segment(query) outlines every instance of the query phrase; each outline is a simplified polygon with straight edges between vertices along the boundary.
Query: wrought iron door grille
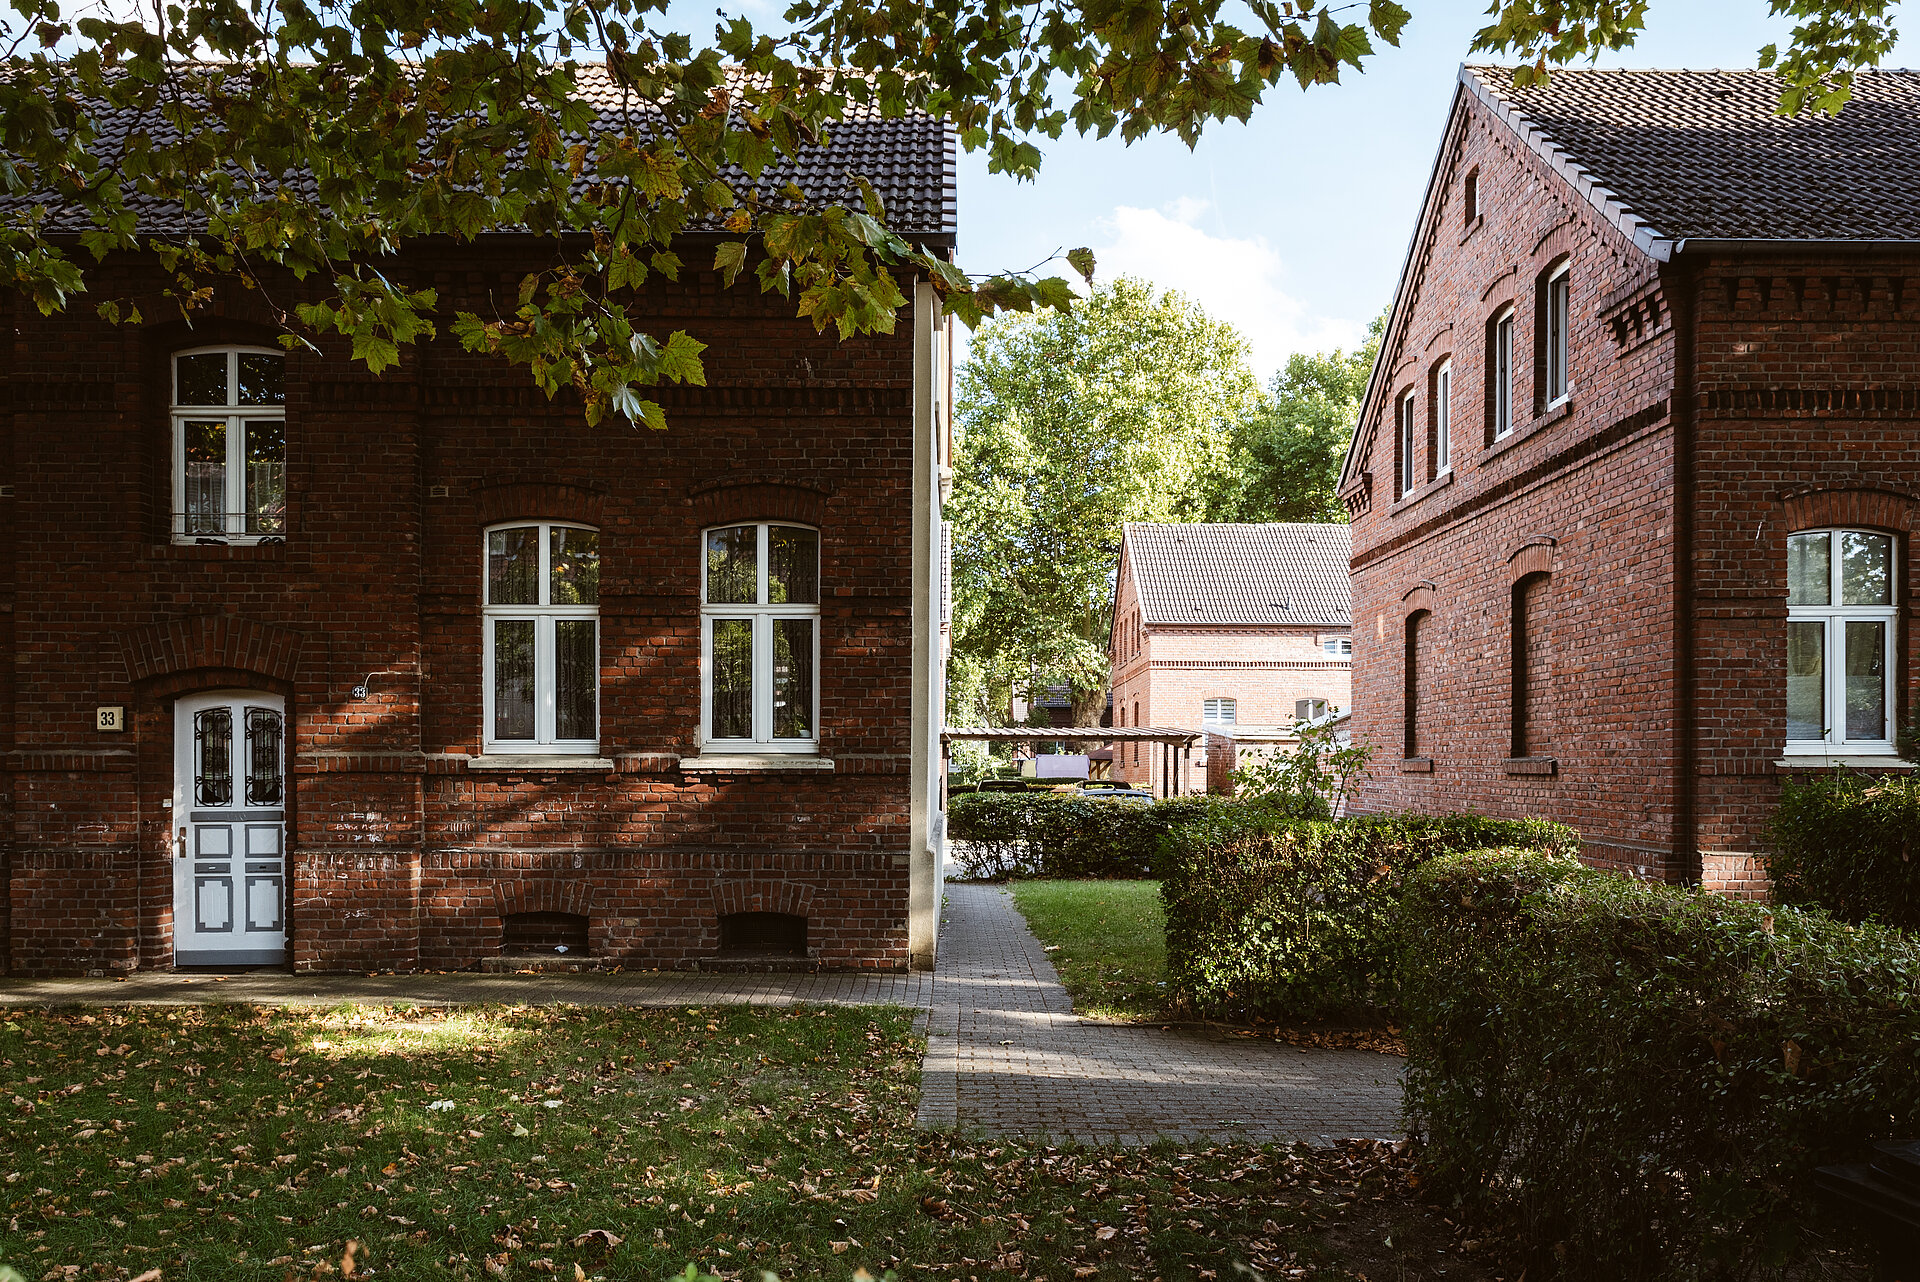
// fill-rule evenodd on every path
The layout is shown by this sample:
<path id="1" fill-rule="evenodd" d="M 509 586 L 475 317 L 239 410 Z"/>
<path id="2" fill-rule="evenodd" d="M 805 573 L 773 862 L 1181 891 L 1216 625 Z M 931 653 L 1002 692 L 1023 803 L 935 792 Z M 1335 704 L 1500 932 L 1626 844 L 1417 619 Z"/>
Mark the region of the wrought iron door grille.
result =
<path id="1" fill-rule="evenodd" d="M 232 717 L 230 708 L 211 708 L 195 714 L 195 804 L 210 806 L 229 806 L 232 801 Z"/>
<path id="2" fill-rule="evenodd" d="M 249 749 L 246 797 L 248 805 L 279 805 L 283 798 L 283 780 L 281 766 L 282 715 L 271 709 L 251 707 L 246 710 L 246 729 Z"/>

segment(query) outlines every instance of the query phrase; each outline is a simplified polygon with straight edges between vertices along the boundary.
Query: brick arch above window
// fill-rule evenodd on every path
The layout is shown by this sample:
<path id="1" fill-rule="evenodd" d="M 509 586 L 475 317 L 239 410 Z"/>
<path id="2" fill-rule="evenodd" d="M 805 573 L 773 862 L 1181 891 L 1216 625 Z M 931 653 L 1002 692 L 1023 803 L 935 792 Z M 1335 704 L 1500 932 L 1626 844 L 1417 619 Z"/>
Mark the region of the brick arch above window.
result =
<path id="1" fill-rule="evenodd" d="M 826 523 L 827 501 L 833 492 L 830 487 L 816 483 L 746 477 L 735 480 L 710 482 L 693 488 L 692 496 L 696 522 L 701 528 L 753 521 L 786 521 L 821 527 Z"/>
<path id="2" fill-rule="evenodd" d="M 305 634 L 234 615 L 211 614 L 171 621 L 122 633 L 121 645 L 130 680 L 160 694 L 210 687 L 208 674 L 219 674 L 219 684 L 233 684 L 233 676 L 246 677 L 242 684 L 263 682 L 281 694 L 292 690 L 308 640 Z"/>
<path id="3" fill-rule="evenodd" d="M 1550 574 L 1557 540 L 1548 536 L 1534 536 L 1523 540 L 1510 551 L 1507 560 L 1509 582 L 1517 582 L 1530 574 Z"/>
<path id="4" fill-rule="evenodd" d="M 549 520 L 578 523 L 600 528 L 604 526 L 605 495 L 589 488 L 556 482 L 516 482 L 483 487 L 476 492 L 472 511 L 475 522 L 482 527 L 507 522 L 525 520 Z"/>
<path id="5" fill-rule="evenodd" d="M 807 917 L 816 888 L 812 883 L 783 880 L 753 880 L 752 879 L 723 880 L 714 888 L 713 899 L 715 917 L 722 917 L 745 912 L 768 912 Z"/>
<path id="6" fill-rule="evenodd" d="M 1875 487 L 1803 489 L 1783 496 L 1785 520 L 1789 531 L 1823 527 L 1862 527 L 1907 532 L 1914 528 L 1916 509 L 1920 509 L 1920 498 L 1891 488 Z"/>
<path id="7" fill-rule="evenodd" d="M 559 880 L 534 878 L 497 882 L 493 887 L 497 912 L 501 918 L 527 913 L 563 913 L 590 918 L 594 905 L 594 890 L 591 884 L 578 878 Z"/>
<path id="8" fill-rule="evenodd" d="M 1434 609 L 1435 586 L 1431 581 L 1424 581 L 1405 591 L 1402 598 L 1402 615 L 1406 617 L 1424 611 L 1430 612 Z"/>

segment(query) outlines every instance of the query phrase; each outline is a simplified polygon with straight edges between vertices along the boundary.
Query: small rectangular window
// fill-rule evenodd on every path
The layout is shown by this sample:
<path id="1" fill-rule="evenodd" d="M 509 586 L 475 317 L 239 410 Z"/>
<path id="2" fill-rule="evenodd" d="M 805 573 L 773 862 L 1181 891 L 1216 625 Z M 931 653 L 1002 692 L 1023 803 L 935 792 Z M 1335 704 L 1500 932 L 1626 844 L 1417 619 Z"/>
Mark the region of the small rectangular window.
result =
<path id="1" fill-rule="evenodd" d="M 1499 440 L 1513 431 L 1513 344 L 1515 312 L 1509 308 L 1494 321 L 1490 356 L 1488 364 L 1491 382 L 1490 399 L 1492 414 L 1492 439 Z"/>
<path id="2" fill-rule="evenodd" d="M 1466 175 L 1463 185 L 1463 222 L 1470 226 L 1480 215 L 1478 196 L 1478 170 L 1473 170 Z"/>
<path id="3" fill-rule="evenodd" d="M 1435 475 L 1443 475 L 1450 471 L 1450 413 L 1451 361 L 1445 361 L 1436 369 L 1433 382 L 1433 416 L 1435 432 L 1433 451 Z"/>
<path id="4" fill-rule="evenodd" d="M 1570 394 L 1569 368 L 1570 350 L 1570 269 L 1564 264 L 1548 281 L 1546 292 L 1546 401 L 1548 408 L 1564 401 Z"/>
<path id="5" fill-rule="evenodd" d="M 1352 650 L 1351 637 L 1328 637 L 1322 639 L 1321 644 L 1323 651 L 1330 656 L 1339 657 L 1350 657 Z"/>
<path id="6" fill-rule="evenodd" d="M 1203 723 L 1209 724 L 1230 725 L 1237 723 L 1237 700 L 1233 698 L 1211 698 L 1203 701 Z"/>
<path id="7" fill-rule="evenodd" d="M 1404 496 L 1416 489 L 1414 398 L 1412 391 L 1408 391 L 1399 400 L 1396 411 L 1398 422 L 1400 495 Z"/>

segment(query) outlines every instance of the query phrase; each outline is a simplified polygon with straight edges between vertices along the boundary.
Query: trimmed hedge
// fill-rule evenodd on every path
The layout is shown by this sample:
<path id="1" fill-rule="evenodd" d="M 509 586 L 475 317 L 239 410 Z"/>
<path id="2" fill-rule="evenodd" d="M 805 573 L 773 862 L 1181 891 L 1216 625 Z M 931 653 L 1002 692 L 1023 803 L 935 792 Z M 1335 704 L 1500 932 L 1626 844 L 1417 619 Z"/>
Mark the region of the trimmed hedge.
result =
<path id="1" fill-rule="evenodd" d="M 1580 838 L 1571 828 L 1538 820 L 1498 820 L 1469 815 L 1366 816 L 1334 822 L 1277 819 L 1254 808 L 1211 811 L 1169 832 L 1160 866 L 1166 910 L 1168 989 L 1177 1007 L 1206 1018 L 1317 1019 L 1345 1015 L 1377 1015 L 1391 1009 L 1399 949 L 1398 902 L 1408 875 L 1438 855 L 1496 845 L 1523 846 L 1571 858 Z"/>
<path id="2" fill-rule="evenodd" d="M 1255 812 L 1272 820 L 1313 810 L 1309 804 L 1240 800 L 1200 795 L 1149 802 L 1127 799 L 1099 800 L 1083 794 L 979 792 L 949 797 L 948 835 L 971 846 L 962 859 L 971 875 L 993 879 L 1012 877 L 1083 878 L 1139 878 L 1156 876 L 1157 852 L 1162 838 L 1170 831 L 1220 813 Z"/>
<path id="3" fill-rule="evenodd" d="M 1770 1276 L 1812 1262 L 1823 1217 L 1810 1180 L 1817 1164 L 1861 1160 L 1870 1140 L 1913 1137 L 1920 1120 L 1920 942 L 1883 926 L 1851 927 L 1818 913 L 1768 908 L 1606 874 L 1522 852 L 1485 850 L 1432 862 L 1414 876 L 1404 900 L 1408 949 L 1399 989 L 1408 1051 L 1407 1110 L 1436 1188 L 1515 1230 L 1531 1277 L 1607 1280 Z"/>
<path id="4" fill-rule="evenodd" d="M 1773 826 L 1775 852 L 1765 857 L 1777 902 L 1820 907 L 1845 920 L 1857 922 L 1872 920 L 1910 930 L 1920 929 L 1920 778 L 1899 775 L 1878 777 L 1841 768 L 1803 781 L 1787 780 Z"/>

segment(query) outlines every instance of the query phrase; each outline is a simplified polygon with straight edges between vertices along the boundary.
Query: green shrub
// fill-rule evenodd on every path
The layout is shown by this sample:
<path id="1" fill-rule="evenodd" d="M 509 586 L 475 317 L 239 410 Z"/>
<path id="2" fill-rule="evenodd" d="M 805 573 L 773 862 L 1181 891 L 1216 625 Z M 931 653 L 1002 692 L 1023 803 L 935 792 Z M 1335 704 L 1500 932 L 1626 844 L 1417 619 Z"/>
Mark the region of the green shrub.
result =
<path id="1" fill-rule="evenodd" d="M 1409 948 L 1399 986 L 1409 1059 L 1406 1109 L 1437 1189 L 1516 1232 L 1530 1277 L 1601 1280 L 1776 1276 L 1809 1266 L 1822 1217 L 1810 1183 L 1815 1165 L 1861 1158 L 1869 1140 L 1913 1136 L 1920 1110 L 1920 941 L 1878 926 L 1851 927 L 1818 913 L 1765 907 L 1623 878 L 1513 851 L 1480 851 L 1431 862 L 1412 879 L 1403 903 Z"/>
<path id="2" fill-rule="evenodd" d="M 1523 846 L 1570 857 L 1578 847 L 1578 835 L 1570 828 L 1537 820 L 1495 820 L 1472 816 L 1368 816 L 1334 822 L 1279 819 L 1255 807 L 1211 812 L 1170 832 L 1160 866 L 1166 905 L 1169 991 L 1177 1006 L 1203 1017 L 1315 1019 L 1339 1015 L 1378 1014 L 1390 1008 L 1398 954 L 1397 903 L 1408 873 L 1440 854 L 1495 845 Z"/>
<path id="3" fill-rule="evenodd" d="M 1877 777 L 1840 768 L 1802 781 L 1787 780 L 1773 826 L 1774 852 L 1765 858 L 1778 903 L 1820 907 L 1845 920 L 1857 922 L 1872 920 L 1909 930 L 1920 929 L 1920 778 L 1908 776 Z"/>
<path id="4" fill-rule="evenodd" d="M 1170 831 L 1218 813 L 1249 811 L 1276 816 L 1324 813 L 1324 806 L 1300 801 L 1252 802 L 1200 795 L 1150 802 L 1047 791 L 1024 793 L 972 793 L 949 797 L 948 836 L 969 846 L 959 857 L 966 871 L 975 877 L 1138 878 L 1156 876 L 1156 854 L 1162 838 Z"/>

